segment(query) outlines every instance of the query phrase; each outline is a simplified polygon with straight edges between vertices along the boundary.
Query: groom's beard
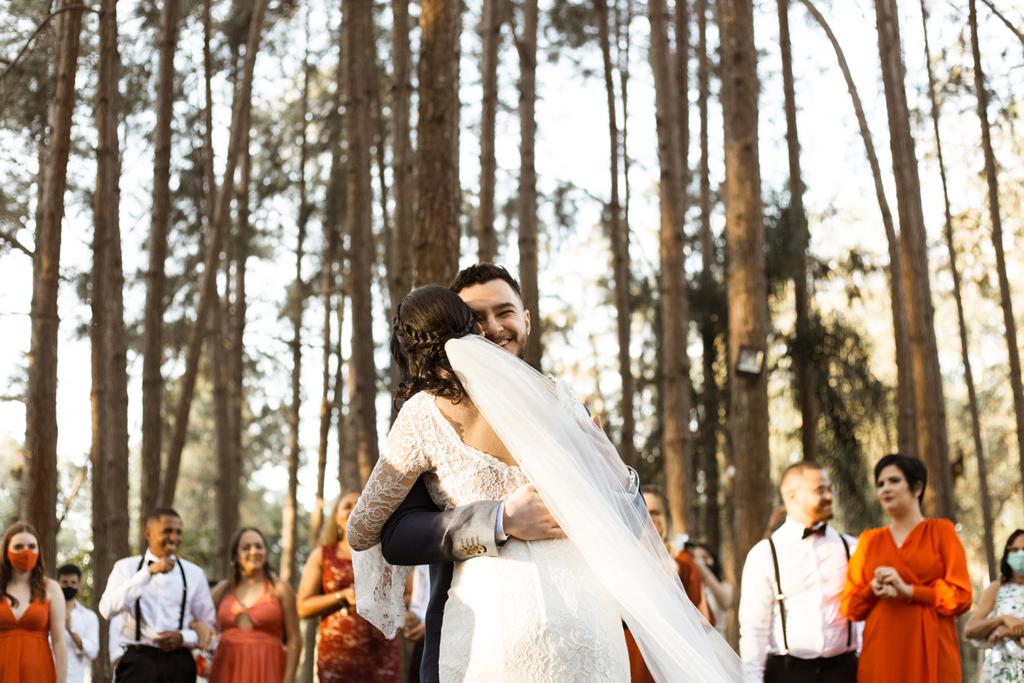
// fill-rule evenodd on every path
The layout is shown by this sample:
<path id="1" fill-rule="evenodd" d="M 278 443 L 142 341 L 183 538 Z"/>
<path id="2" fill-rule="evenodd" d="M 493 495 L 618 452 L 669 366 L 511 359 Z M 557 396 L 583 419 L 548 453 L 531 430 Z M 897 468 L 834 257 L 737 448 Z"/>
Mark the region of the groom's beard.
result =
<path id="1" fill-rule="evenodd" d="M 528 337 L 524 336 L 522 343 L 519 344 L 518 349 L 516 354 L 519 359 L 525 361 L 528 345 Z"/>

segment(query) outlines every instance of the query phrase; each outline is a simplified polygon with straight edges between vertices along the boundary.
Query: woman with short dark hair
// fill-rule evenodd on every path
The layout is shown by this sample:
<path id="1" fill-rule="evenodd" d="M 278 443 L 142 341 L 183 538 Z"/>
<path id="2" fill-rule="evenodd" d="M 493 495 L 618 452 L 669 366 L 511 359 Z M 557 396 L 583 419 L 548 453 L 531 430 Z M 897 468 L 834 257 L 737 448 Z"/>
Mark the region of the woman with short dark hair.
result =
<path id="1" fill-rule="evenodd" d="M 927 470 L 920 460 L 901 455 L 886 455 L 874 468 L 879 502 L 892 521 L 889 526 L 863 532 L 849 563 L 847 581 L 841 600 L 841 609 L 852 621 L 865 621 L 862 650 L 858 668 L 858 683 L 961 683 L 960 653 L 955 618 L 970 609 L 972 595 L 964 548 L 952 522 L 945 519 L 926 519 L 920 509 L 927 482 Z"/>
<path id="2" fill-rule="evenodd" d="M 1024 638 L 1024 529 L 1016 529 L 1007 539 L 1000 564 L 1000 580 L 992 582 L 985 590 L 964 629 L 964 636 L 973 641 L 981 648 L 989 650 L 983 663 L 979 683 L 992 683 L 1024 681 L 1024 649 L 1021 642 Z"/>

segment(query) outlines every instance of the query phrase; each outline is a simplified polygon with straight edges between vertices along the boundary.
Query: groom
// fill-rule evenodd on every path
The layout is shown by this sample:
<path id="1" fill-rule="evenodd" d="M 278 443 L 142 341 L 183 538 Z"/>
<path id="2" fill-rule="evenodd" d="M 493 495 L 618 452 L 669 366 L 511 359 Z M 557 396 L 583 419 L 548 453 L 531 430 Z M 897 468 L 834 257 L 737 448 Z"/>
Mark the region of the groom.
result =
<path id="1" fill-rule="evenodd" d="M 430 598 L 425 620 L 424 648 L 420 668 L 420 683 L 439 683 L 438 664 L 442 620 L 455 563 L 482 556 L 495 556 L 510 536 L 527 541 L 561 538 L 565 537 L 532 483 L 519 488 L 504 501 L 480 501 L 443 512 L 434 504 L 421 476 L 403 502 L 384 525 L 381 536 L 382 549 L 385 559 L 392 565 L 430 565 Z M 529 340 L 530 312 L 524 310 L 519 283 L 502 267 L 484 262 L 461 270 L 450 287 L 475 311 L 480 330 L 484 337 L 520 358 L 524 358 Z"/>

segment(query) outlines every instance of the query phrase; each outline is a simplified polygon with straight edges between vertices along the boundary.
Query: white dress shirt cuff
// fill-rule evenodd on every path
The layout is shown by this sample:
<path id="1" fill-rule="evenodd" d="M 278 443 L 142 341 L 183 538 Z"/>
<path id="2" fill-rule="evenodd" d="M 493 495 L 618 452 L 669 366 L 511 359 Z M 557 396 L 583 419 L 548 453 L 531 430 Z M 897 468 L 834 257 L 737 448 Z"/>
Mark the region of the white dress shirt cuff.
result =
<path id="1" fill-rule="evenodd" d="M 503 514 L 505 503 L 505 501 L 500 501 L 497 511 L 495 526 L 495 540 L 497 545 L 501 547 L 506 543 L 509 537 L 504 531 L 503 524 Z"/>
<path id="2" fill-rule="evenodd" d="M 188 649 L 192 649 L 198 646 L 199 641 L 197 632 L 190 629 L 185 629 L 180 632 L 183 638 L 182 647 Z"/>

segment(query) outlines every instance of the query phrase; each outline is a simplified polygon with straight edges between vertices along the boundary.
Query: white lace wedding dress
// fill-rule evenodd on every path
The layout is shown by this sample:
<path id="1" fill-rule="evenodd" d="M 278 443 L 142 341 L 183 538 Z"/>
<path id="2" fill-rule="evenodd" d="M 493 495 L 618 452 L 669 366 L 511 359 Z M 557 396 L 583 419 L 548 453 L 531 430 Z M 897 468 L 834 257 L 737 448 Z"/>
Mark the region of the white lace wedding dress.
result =
<path id="1" fill-rule="evenodd" d="M 629 679 L 628 659 L 617 603 L 598 579 L 573 542 L 567 539 L 525 542 L 510 538 L 496 557 L 481 557 L 457 563 L 444 613 L 439 662 L 441 682 L 588 683 L 626 683 Z M 353 549 L 366 552 L 379 543 L 380 530 L 422 473 L 433 501 L 444 510 L 482 500 L 502 500 L 528 481 L 523 472 L 463 443 L 427 393 L 421 392 L 405 402 L 389 435 L 386 446 L 351 516 L 348 528 Z M 586 413 L 572 389 L 556 379 L 558 402 L 574 414 Z M 381 572 L 380 585 L 395 588 L 404 580 L 403 568 L 383 566 L 368 569 Z M 377 623 L 399 624 L 401 605 L 381 603 L 386 613 L 379 613 Z M 374 589 L 375 598 L 389 591 Z M 363 614 L 363 596 L 357 598 Z"/>

